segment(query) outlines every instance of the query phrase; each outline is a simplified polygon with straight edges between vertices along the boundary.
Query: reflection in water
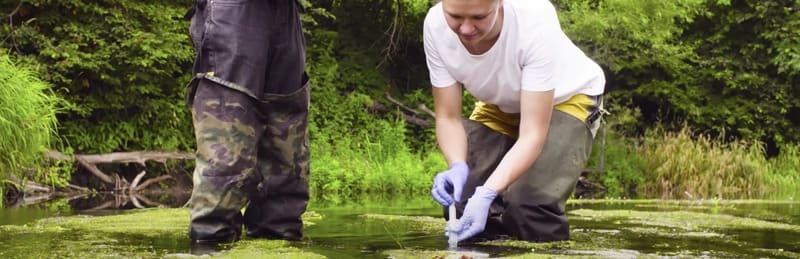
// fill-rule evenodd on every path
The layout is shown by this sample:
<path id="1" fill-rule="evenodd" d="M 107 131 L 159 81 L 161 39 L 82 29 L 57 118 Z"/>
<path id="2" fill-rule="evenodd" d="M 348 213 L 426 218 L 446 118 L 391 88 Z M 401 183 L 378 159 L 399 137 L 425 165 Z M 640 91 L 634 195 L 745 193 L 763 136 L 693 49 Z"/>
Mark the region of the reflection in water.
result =
<path id="1" fill-rule="evenodd" d="M 175 208 L 184 206 L 190 197 L 190 192 L 181 191 L 166 193 L 140 193 L 119 195 L 113 194 L 103 194 L 87 195 L 78 199 L 72 199 L 68 202 L 72 208 L 77 211 L 117 210 L 123 210 L 139 208 L 147 208 L 158 207 Z"/>
<path id="2" fill-rule="evenodd" d="M 184 206 L 190 197 L 190 191 L 174 191 L 169 193 L 163 192 L 148 192 L 133 194 L 125 194 L 121 195 L 108 193 L 80 194 L 64 197 L 59 197 L 54 194 L 39 194 L 28 196 L 19 196 L 5 204 L 7 206 L 0 209 L 0 225 L 18 225 L 27 224 L 43 218 L 74 215 L 76 214 L 99 215 L 114 214 L 121 211 L 142 208 L 176 208 Z"/>

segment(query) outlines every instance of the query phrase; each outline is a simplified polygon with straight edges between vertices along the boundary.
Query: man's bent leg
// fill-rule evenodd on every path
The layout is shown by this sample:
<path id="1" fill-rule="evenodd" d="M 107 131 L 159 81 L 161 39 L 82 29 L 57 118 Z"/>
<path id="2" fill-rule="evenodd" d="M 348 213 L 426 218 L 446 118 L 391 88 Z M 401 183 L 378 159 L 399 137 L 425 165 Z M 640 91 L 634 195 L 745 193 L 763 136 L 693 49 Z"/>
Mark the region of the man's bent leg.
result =
<path id="1" fill-rule="evenodd" d="M 592 135 L 585 123 L 570 115 L 554 109 L 546 142 L 540 155 L 531 168 L 505 191 L 503 199 L 506 208 L 501 220 L 511 234 L 521 239 L 532 241 L 553 241 L 569 239 L 569 227 L 565 211 L 565 203 L 571 193 L 591 151 Z"/>
<path id="2" fill-rule="evenodd" d="M 191 239 L 197 242 L 224 242 L 237 240 L 241 234 L 242 218 L 240 210 L 246 204 L 248 191 L 253 190 L 259 178 L 255 171 L 256 162 L 255 142 L 263 132 L 252 125 L 258 116 L 253 112 L 252 99 L 239 92 L 206 80 L 199 80 L 192 105 L 193 121 L 197 140 L 196 165 L 193 178 L 194 186 L 190 200 L 191 218 L 189 234 Z"/>

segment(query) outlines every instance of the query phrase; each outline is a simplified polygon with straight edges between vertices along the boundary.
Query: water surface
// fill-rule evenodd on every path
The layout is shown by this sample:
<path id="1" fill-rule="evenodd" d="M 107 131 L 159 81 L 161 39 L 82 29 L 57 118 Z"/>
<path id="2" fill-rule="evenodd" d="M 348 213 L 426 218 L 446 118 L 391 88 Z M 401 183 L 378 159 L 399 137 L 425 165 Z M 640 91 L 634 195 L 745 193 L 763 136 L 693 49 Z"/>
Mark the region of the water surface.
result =
<path id="1" fill-rule="evenodd" d="M 572 241 L 541 244 L 516 241 L 496 241 L 473 244 L 460 244 L 459 250 L 447 251 L 447 238 L 442 234 L 445 222 L 440 216 L 443 210 L 428 197 L 418 197 L 347 202 L 312 200 L 306 215 L 305 239 L 301 242 L 266 241 L 247 238 L 213 255 L 235 257 L 270 256 L 285 257 L 374 258 L 442 258 L 466 256 L 480 257 L 527 257 L 537 255 L 567 257 L 620 258 L 698 257 L 719 258 L 800 258 L 800 203 L 793 201 L 713 201 L 603 200 L 573 200 L 568 204 Z M 97 205 L 108 202 L 70 201 L 56 201 L 40 205 L 0 209 L 0 258 L 58 257 L 63 258 L 98 257 L 139 257 L 148 258 L 188 256 L 193 251 L 186 233 L 188 222 L 188 209 L 130 209 L 133 205 L 115 200 L 116 204 L 99 209 Z M 185 203 L 183 199 L 175 199 L 174 206 Z"/>

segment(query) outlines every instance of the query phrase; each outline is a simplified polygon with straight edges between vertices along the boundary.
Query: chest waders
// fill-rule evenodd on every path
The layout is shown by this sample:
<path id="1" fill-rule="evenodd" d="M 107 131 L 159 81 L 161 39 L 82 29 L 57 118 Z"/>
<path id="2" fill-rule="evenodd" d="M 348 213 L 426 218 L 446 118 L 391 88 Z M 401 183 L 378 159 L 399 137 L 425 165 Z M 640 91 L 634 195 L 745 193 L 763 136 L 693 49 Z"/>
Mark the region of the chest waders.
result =
<path id="1" fill-rule="evenodd" d="M 533 165 L 503 192 L 499 194 L 491 205 L 485 231 L 475 238 L 480 239 L 495 239 L 510 236 L 528 241 L 539 242 L 565 240 L 569 240 L 569 227 L 565 211 L 565 203 L 572 192 L 590 154 L 593 140 L 593 129 L 599 116 L 593 115 L 599 112 L 597 103 L 602 102 L 596 97 L 591 97 L 594 103 L 586 109 L 589 113 L 586 121 L 554 108 L 543 150 Z M 492 129 L 479 122 L 467 119 L 464 124 L 468 139 L 468 164 L 471 170 L 461 197 L 471 197 L 478 186 L 482 186 L 498 165 L 502 159 L 515 143 L 516 139 Z M 458 217 L 462 215 L 467 199 L 463 199 L 456 205 Z"/>
<path id="2" fill-rule="evenodd" d="M 197 54 L 194 68 L 195 78 L 188 84 L 187 101 L 191 108 L 197 145 L 196 167 L 193 176 L 194 186 L 190 200 L 191 216 L 189 236 L 196 243 L 213 243 L 239 240 L 243 224 L 249 236 L 293 240 L 302 239 L 302 222 L 300 216 L 305 212 L 309 196 L 308 185 L 309 163 L 308 132 L 309 82 L 304 70 L 305 62 L 305 43 L 295 2 L 283 0 L 197 0 L 187 16 L 191 18 L 190 34 Z M 247 206 L 243 215 L 240 210 Z"/>

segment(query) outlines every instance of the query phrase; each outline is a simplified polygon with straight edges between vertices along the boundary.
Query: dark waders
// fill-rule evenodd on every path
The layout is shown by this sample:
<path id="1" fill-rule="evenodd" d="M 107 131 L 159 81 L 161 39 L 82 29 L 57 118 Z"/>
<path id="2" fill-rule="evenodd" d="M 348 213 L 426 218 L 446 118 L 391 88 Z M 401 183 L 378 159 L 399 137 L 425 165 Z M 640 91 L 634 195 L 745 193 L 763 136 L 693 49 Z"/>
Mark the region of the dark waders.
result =
<path id="1" fill-rule="evenodd" d="M 187 100 L 192 110 L 197 145 L 194 187 L 190 200 L 191 214 L 189 236 L 193 241 L 211 243 L 238 240 L 244 224 L 248 236 L 295 240 L 302 239 L 302 222 L 300 217 L 305 211 L 309 197 L 308 188 L 309 161 L 308 132 L 309 83 L 304 71 L 305 61 L 305 44 L 295 1 L 283 0 L 197 0 L 189 15 L 191 19 L 191 35 L 197 54 L 194 70 L 196 76 L 190 84 Z M 244 216 L 240 211 L 246 206 Z"/>
<path id="2" fill-rule="evenodd" d="M 565 212 L 565 203 L 572 192 L 591 151 L 593 137 L 587 123 L 559 110 L 554 110 L 546 142 L 540 155 L 533 166 L 496 198 L 490 208 L 490 212 L 485 231 L 475 238 L 482 239 L 492 239 L 511 236 L 524 240 L 536 242 L 564 240 L 569 239 L 569 227 Z M 516 140 L 493 130 L 478 122 L 466 119 L 464 123 L 468 138 L 468 164 L 470 168 L 470 175 L 463 189 L 462 200 L 456 204 L 457 214 L 461 216 L 468 197 L 472 196 L 477 186 L 483 185 Z"/>

